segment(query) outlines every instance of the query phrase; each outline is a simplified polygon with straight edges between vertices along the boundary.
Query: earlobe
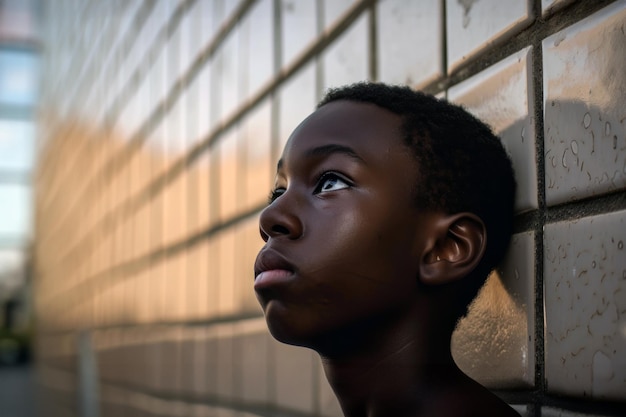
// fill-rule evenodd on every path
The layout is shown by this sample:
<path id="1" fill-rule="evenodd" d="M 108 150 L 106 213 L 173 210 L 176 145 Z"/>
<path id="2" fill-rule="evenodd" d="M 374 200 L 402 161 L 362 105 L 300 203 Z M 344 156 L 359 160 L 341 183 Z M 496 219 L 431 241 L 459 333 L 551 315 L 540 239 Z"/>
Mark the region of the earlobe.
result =
<path id="1" fill-rule="evenodd" d="M 470 274 L 480 262 L 485 252 L 487 238 L 485 225 L 479 217 L 471 213 L 459 213 L 451 216 L 441 215 L 432 225 L 431 236 L 420 263 L 420 278 L 423 283 L 429 285 L 436 285 L 448 283 L 462 278 Z"/>

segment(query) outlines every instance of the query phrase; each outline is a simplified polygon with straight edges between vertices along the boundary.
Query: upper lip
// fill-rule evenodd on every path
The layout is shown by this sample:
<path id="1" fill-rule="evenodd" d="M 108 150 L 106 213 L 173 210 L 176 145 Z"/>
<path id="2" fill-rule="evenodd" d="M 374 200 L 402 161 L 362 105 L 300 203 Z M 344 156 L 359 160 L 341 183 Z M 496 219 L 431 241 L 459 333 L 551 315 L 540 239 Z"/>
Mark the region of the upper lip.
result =
<path id="1" fill-rule="evenodd" d="M 265 271 L 272 270 L 283 270 L 294 271 L 293 265 L 286 260 L 281 254 L 271 249 L 262 249 L 257 257 L 254 265 L 254 269 L 255 277 L 261 273 Z"/>

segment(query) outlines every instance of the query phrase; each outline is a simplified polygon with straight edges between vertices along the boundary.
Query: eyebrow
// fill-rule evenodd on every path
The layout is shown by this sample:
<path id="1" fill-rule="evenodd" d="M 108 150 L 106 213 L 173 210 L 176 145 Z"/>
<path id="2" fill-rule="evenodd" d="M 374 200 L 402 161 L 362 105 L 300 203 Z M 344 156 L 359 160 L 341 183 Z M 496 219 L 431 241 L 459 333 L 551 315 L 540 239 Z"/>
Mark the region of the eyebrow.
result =
<path id="1" fill-rule="evenodd" d="M 308 158 L 313 157 L 326 157 L 333 154 L 341 154 L 346 155 L 360 162 L 365 163 L 365 160 L 359 155 L 351 148 L 347 146 L 336 144 L 329 144 L 309 149 L 303 155 Z M 277 164 L 277 171 L 281 169 L 283 165 L 283 161 L 281 157 Z"/>

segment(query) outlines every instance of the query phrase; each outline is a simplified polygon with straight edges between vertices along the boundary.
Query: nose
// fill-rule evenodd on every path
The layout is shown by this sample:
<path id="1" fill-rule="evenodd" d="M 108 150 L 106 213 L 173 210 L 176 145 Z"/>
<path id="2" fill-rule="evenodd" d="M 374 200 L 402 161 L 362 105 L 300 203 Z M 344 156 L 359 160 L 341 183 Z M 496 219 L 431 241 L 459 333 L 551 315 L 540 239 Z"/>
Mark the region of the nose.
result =
<path id="1" fill-rule="evenodd" d="M 290 200 L 286 193 L 285 193 L 262 211 L 260 215 L 260 232 L 262 239 L 266 242 L 271 238 L 275 238 L 284 237 L 291 240 L 295 240 L 302 236 L 303 230 L 303 225 L 301 220 L 296 213 L 293 206 L 295 202 Z"/>

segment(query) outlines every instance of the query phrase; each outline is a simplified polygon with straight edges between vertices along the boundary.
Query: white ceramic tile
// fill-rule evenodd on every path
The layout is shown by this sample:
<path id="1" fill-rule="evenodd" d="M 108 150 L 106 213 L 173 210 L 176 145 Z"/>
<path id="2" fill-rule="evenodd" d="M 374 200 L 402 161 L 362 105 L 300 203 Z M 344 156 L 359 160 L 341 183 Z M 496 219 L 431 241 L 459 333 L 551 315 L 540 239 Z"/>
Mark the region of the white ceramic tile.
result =
<path id="1" fill-rule="evenodd" d="M 219 163 L 214 166 L 214 172 L 217 176 L 218 188 L 219 196 L 218 194 L 219 216 L 221 221 L 226 221 L 233 217 L 240 209 L 237 203 L 242 192 L 240 185 L 242 182 L 241 176 L 242 172 L 242 166 L 240 166 L 241 144 L 239 137 L 239 128 L 233 128 L 224 134 L 219 138 L 219 142 L 215 146 L 215 153 L 219 158 Z"/>
<path id="2" fill-rule="evenodd" d="M 241 67 L 240 60 L 241 56 L 239 38 L 239 30 L 235 30 L 228 35 L 213 58 L 211 75 L 212 75 L 211 85 L 215 86 L 214 93 L 214 97 L 216 105 L 212 106 L 219 120 L 223 121 L 232 116 L 239 104 L 241 99 Z"/>
<path id="3" fill-rule="evenodd" d="M 190 52 L 192 59 L 193 59 L 206 47 L 217 28 L 212 19 L 214 3 L 213 0 L 195 0 L 191 5 L 187 13 L 190 19 L 189 26 L 191 47 Z"/>
<path id="4" fill-rule="evenodd" d="M 544 265 L 545 298 L 545 375 L 549 391 L 554 393 L 590 397 L 597 399 L 609 398 L 623 401 L 626 397 L 626 266 L 626 211 L 612 213 L 546 225 L 544 237 L 545 258 Z"/>
<path id="5" fill-rule="evenodd" d="M 186 417 L 187 413 L 188 405 L 180 401 L 175 401 L 161 400 L 157 402 L 158 406 L 154 408 L 154 416 L 163 417 Z"/>
<path id="6" fill-rule="evenodd" d="M 243 94 L 248 97 L 258 91 L 261 86 L 269 80 L 274 70 L 274 39 L 273 32 L 274 26 L 273 0 L 262 0 L 257 2 L 248 13 L 241 25 L 241 33 L 240 38 L 241 50 L 242 84 L 241 89 Z"/>
<path id="7" fill-rule="evenodd" d="M 471 78 L 449 89 L 447 99 L 462 105 L 473 114 L 491 126 L 494 131 L 501 139 L 512 160 L 518 186 L 516 197 L 515 210 L 519 212 L 537 208 L 537 180 L 534 113 L 532 79 L 532 48 L 528 47 L 492 66 Z"/>
<path id="8" fill-rule="evenodd" d="M 597 195 L 626 187 L 626 121 L 623 110 L 626 105 L 626 95 L 622 93 L 626 87 L 626 73 L 623 68 L 626 61 L 626 35 L 623 30 L 623 23 L 626 19 L 626 8 L 623 1 L 618 1 L 610 6 L 548 38 L 543 41 L 543 62 L 546 193 L 547 203 L 551 205 Z"/>
<path id="9" fill-rule="evenodd" d="M 271 100 L 266 100 L 254 109 L 252 113 L 241 123 L 239 139 L 242 156 L 241 169 L 243 178 L 242 191 L 239 196 L 240 200 L 238 205 L 242 211 L 250 210 L 266 203 L 269 192 L 274 183 L 275 169 L 275 163 L 272 159 L 271 116 Z"/>
<path id="10" fill-rule="evenodd" d="M 377 72 L 378 80 L 386 83 L 397 84 L 406 84 L 416 88 L 441 77 L 443 73 L 442 46 L 442 26 L 443 20 L 442 2 L 438 0 L 430 0 L 417 2 L 410 0 L 384 0 L 377 3 L 376 21 L 377 25 Z"/>
<path id="11" fill-rule="evenodd" d="M 259 318 L 240 322 L 235 326 L 237 349 L 239 356 L 236 361 L 238 376 L 237 375 L 239 388 L 236 394 L 238 399 L 249 403 L 266 404 L 270 400 L 269 379 L 269 353 L 270 337 L 264 317 Z"/>
<path id="12" fill-rule="evenodd" d="M 216 214 L 212 212 L 212 208 L 216 205 L 211 197 L 219 191 L 214 190 L 212 186 L 218 182 L 212 176 L 212 171 L 211 160 L 216 157 L 206 152 L 194 161 L 189 170 L 189 207 L 190 211 L 189 218 L 189 229 L 191 234 L 206 230 L 210 225 L 212 219 L 216 219 Z"/>
<path id="13" fill-rule="evenodd" d="M 237 389 L 235 374 L 235 362 L 236 354 L 234 350 L 235 346 L 234 335 L 234 325 L 231 324 L 219 325 L 215 330 L 216 354 L 215 372 L 216 380 L 215 393 L 219 398 L 229 400 L 235 398 Z"/>
<path id="14" fill-rule="evenodd" d="M 218 265 L 215 283 L 213 287 L 217 294 L 218 315 L 227 316 L 235 313 L 238 306 L 238 299 L 235 294 L 235 265 L 236 261 L 235 234 L 233 229 L 229 229 L 219 233 L 215 238 L 218 239 L 217 258 Z"/>
<path id="15" fill-rule="evenodd" d="M 448 71 L 453 71 L 469 59 L 474 57 L 491 47 L 502 43 L 527 26 L 532 20 L 532 14 L 530 8 L 530 1 L 514 0 L 485 0 L 481 1 L 469 0 L 446 0 L 447 55 Z"/>
<path id="16" fill-rule="evenodd" d="M 534 385 L 535 344 L 534 329 L 534 289 L 535 255 L 534 232 L 525 232 L 513 236 L 505 261 L 490 277 L 470 308 L 467 316 L 460 321 L 452 339 L 453 356 L 460 368 L 470 376 L 488 387 L 497 388 L 528 387 Z"/>
<path id="17" fill-rule="evenodd" d="M 347 12 L 350 7 L 357 2 L 354 0 L 323 0 L 323 9 L 324 27 L 327 27 L 331 25 L 341 18 L 343 14 Z"/>
<path id="18" fill-rule="evenodd" d="M 190 407 L 189 413 L 189 417 L 212 417 L 214 414 L 212 408 L 210 406 L 202 404 L 192 404 Z"/>
<path id="19" fill-rule="evenodd" d="M 295 128 L 309 115 L 315 110 L 315 106 L 318 100 L 318 93 L 316 89 L 316 69 L 313 64 L 309 64 L 302 69 L 284 84 L 281 88 L 279 95 L 280 104 L 279 110 L 278 142 L 276 146 L 277 153 L 274 157 L 272 163 L 275 164 L 282 154 L 283 148 L 289 137 Z M 272 175 L 274 175 L 276 167 L 272 165 Z"/>
<path id="20" fill-rule="evenodd" d="M 570 411 L 555 408 L 551 407 L 543 407 L 541 410 L 541 416 L 544 417 L 607 417 L 611 414 L 586 413 Z"/>
<path id="21" fill-rule="evenodd" d="M 191 82 L 189 87 L 187 97 L 188 101 L 187 108 L 187 119 L 188 139 L 191 145 L 204 140 L 208 135 L 211 128 L 211 123 L 216 117 L 211 106 L 213 100 L 211 96 L 213 92 L 211 82 L 212 79 L 210 62 L 206 62 L 202 68 Z"/>
<path id="22" fill-rule="evenodd" d="M 194 371 L 197 366 L 203 364 L 195 358 L 197 353 L 196 346 L 196 339 L 197 329 L 188 327 L 181 329 L 180 344 L 179 350 L 180 354 L 180 365 L 179 370 L 180 390 L 187 395 L 194 392 L 194 386 L 195 378 Z"/>
<path id="23" fill-rule="evenodd" d="M 181 389 L 181 376 L 180 372 L 181 366 L 181 332 L 179 328 L 168 330 L 164 330 L 161 345 L 161 368 L 160 377 L 162 390 L 177 392 Z"/>
<path id="24" fill-rule="evenodd" d="M 215 360 L 216 356 L 216 344 L 211 342 L 211 331 L 204 327 L 197 327 L 190 335 L 191 342 L 193 346 L 192 351 L 193 358 L 192 365 L 192 369 L 189 376 L 191 380 L 191 394 L 201 396 L 208 393 L 210 382 L 215 376 L 214 369 L 209 367 L 211 357 Z"/>
<path id="25" fill-rule="evenodd" d="M 187 170 L 172 178 L 162 190 L 163 196 L 163 213 L 162 236 L 164 245 L 169 246 L 176 242 L 180 241 L 187 237 L 189 219 L 188 212 L 188 198 L 189 194 L 188 185 L 189 174 Z"/>
<path id="26" fill-rule="evenodd" d="M 272 339 L 270 346 L 274 367 L 273 374 L 275 378 L 275 402 L 278 407 L 294 410 L 305 413 L 312 413 L 315 407 L 314 386 L 317 382 L 314 378 L 318 364 L 314 361 L 319 360 L 311 350 L 305 348 L 286 345 Z"/>
<path id="27" fill-rule="evenodd" d="M 368 14 L 364 13 L 337 39 L 327 48 L 324 51 L 322 60 L 323 72 L 323 88 L 336 87 L 368 79 L 369 72 L 368 67 L 370 59 L 368 44 Z"/>
<path id="28" fill-rule="evenodd" d="M 337 398 L 331 388 L 326 377 L 320 359 L 317 362 L 319 376 L 319 406 L 319 414 L 324 417 L 343 417 L 344 415 L 338 402 Z"/>
<path id="29" fill-rule="evenodd" d="M 166 320 L 173 321 L 181 321 L 186 319 L 189 311 L 188 304 L 189 301 L 187 288 L 188 284 L 187 263 L 188 260 L 186 251 L 181 251 L 170 256 L 166 260 L 165 273 L 167 277 L 165 283 L 165 296 L 167 308 L 165 312 Z"/>
<path id="30" fill-rule="evenodd" d="M 258 216 L 255 215 L 241 222 L 235 226 L 235 247 L 237 251 L 237 259 L 234 270 L 235 294 L 240 311 L 249 314 L 262 315 L 262 311 L 253 288 L 253 266 L 257 255 L 264 243 L 260 236 Z"/>
<path id="31" fill-rule="evenodd" d="M 317 32 L 317 6 L 315 1 L 303 1 L 281 0 L 280 5 L 281 9 L 282 29 L 281 34 L 282 56 L 282 65 L 287 64 L 293 61 L 295 57 L 302 53 L 314 40 Z"/>
<path id="32" fill-rule="evenodd" d="M 528 406 L 524 405 L 511 405 L 512 408 L 522 417 L 531 417 L 531 414 L 529 413 Z"/>
<path id="33" fill-rule="evenodd" d="M 184 309 L 184 320 L 194 321 L 204 317 L 206 313 L 206 300 L 209 289 L 208 280 L 208 257 L 206 251 L 207 240 L 203 240 L 192 246 L 186 248 L 184 261 L 186 265 L 185 270 L 184 300 L 186 305 Z"/>

